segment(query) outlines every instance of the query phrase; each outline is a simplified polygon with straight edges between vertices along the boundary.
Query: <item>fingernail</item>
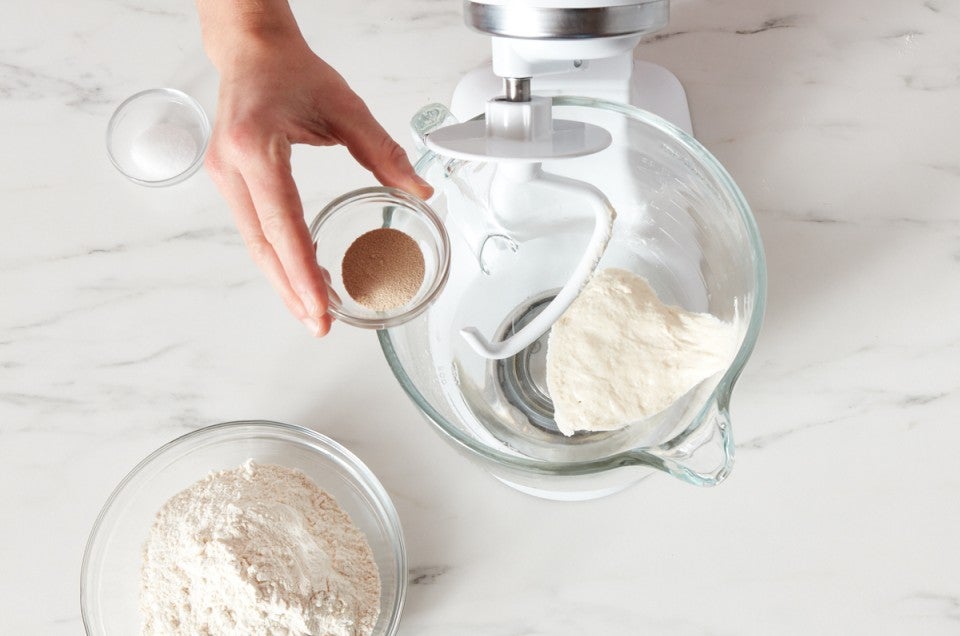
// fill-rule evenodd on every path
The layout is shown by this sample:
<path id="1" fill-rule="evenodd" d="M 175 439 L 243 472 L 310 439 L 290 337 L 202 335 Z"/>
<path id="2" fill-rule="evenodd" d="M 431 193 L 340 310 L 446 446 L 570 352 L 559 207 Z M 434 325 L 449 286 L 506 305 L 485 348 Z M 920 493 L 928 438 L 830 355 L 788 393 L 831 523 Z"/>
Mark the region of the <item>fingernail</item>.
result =
<path id="1" fill-rule="evenodd" d="M 319 330 L 320 326 L 318 321 L 313 318 L 308 317 L 301 320 L 302 324 L 307 328 L 311 335 L 316 336 L 319 334 Z"/>
<path id="2" fill-rule="evenodd" d="M 331 327 L 332 323 L 332 319 L 329 315 L 325 315 L 321 324 L 320 325 L 320 332 L 319 330 L 316 335 L 323 336 L 330 332 L 329 331 Z"/>

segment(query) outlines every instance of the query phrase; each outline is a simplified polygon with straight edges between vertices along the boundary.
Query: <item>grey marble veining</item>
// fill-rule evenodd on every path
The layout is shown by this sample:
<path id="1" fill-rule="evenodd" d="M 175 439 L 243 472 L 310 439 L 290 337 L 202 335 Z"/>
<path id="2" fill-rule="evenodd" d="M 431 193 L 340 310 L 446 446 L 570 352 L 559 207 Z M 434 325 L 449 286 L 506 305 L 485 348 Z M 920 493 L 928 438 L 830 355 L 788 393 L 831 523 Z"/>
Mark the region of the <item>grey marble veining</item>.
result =
<path id="1" fill-rule="evenodd" d="M 343 442 L 375 471 L 396 502 L 408 543 L 408 595 L 401 634 L 501 636 L 547 634 L 957 634 L 960 621 L 960 509 L 955 465 L 960 435 L 960 2 L 673 0 L 669 27 L 639 45 L 636 56 L 671 68 L 686 87 L 697 136 L 730 171 L 751 204 L 764 239 L 770 278 L 768 310 L 760 341 L 731 399 L 737 463 L 728 481 L 703 491 L 659 475 L 608 499 L 560 506 L 509 490 L 455 453 L 425 424 L 392 378 L 373 335 L 336 325 L 330 338 L 314 343 L 290 317 L 247 257 L 223 202 L 203 172 L 172 189 L 144 189 L 124 181 L 106 160 L 103 135 L 112 109 L 126 96 L 150 86 L 174 86 L 194 94 L 213 115 L 217 75 L 204 57 L 192 2 L 137 0 L 77 4 L 44 0 L 7 6 L 0 28 L 0 211 L 0 564 L 0 634 L 75 634 L 82 631 L 77 599 L 81 555 L 88 531 L 112 488 L 143 456 L 178 435 L 214 422 L 261 417 L 310 426 Z M 393 136 L 411 149 L 407 120 L 423 104 L 447 101 L 459 76 L 490 60 L 487 40 L 463 27 L 456 0 L 371 0 L 367 2 L 292 3 L 310 44 L 346 77 Z M 341 191 L 373 182 L 341 149 L 296 148 L 293 163 L 308 217 Z"/>

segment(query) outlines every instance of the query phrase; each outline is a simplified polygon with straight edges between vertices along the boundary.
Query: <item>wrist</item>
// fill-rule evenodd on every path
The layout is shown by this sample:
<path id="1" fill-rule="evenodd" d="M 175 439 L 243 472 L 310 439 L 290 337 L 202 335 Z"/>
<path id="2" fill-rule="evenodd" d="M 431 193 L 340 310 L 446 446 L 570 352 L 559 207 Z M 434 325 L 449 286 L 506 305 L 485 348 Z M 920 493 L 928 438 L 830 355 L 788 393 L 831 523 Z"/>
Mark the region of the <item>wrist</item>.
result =
<path id="1" fill-rule="evenodd" d="M 235 66 L 238 60 L 283 48 L 307 46 L 286 0 L 197 0 L 205 51 L 213 64 L 221 73 Z"/>

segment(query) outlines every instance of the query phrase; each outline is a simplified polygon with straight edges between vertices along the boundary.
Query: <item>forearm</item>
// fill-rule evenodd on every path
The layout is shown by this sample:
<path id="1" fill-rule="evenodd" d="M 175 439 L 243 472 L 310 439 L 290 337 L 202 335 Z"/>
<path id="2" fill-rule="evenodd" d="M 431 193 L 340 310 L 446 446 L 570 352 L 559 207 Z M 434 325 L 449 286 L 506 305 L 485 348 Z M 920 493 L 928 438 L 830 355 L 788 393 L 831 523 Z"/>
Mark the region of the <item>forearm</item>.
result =
<path id="1" fill-rule="evenodd" d="M 222 71 L 242 54 L 252 52 L 262 46 L 270 46 L 279 41 L 289 44 L 293 42 L 302 42 L 303 38 L 287 0 L 196 0 L 205 50 L 212 63 Z"/>

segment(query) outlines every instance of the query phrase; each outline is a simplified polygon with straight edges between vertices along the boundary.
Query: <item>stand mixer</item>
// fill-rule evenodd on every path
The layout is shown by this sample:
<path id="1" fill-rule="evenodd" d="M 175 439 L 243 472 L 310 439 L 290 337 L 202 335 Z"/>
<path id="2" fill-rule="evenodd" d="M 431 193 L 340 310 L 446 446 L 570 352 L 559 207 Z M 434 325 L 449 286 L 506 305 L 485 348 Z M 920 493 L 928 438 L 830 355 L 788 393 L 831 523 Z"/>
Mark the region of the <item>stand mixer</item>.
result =
<path id="1" fill-rule="evenodd" d="M 584 499 L 610 494 L 660 469 L 698 486 L 718 483 L 729 473 L 734 455 L 727 407 L 732 387 L 752 349 L 761 321 L 765 289 L 765 271 L 759 235 L 746 202 L 728 174 L 692 136 L 686 98 L 678 80 L 663 67 L 633 60 L 633 50 L 642 37 L 666 25 L 669 0 L 466 0 L 463 5 L 466 24 L 492 36 L 492 65 L 467 74 L 455 89 L 450 108 L 434 104 L 422 109 L 411 122 L 423 153 L 415 168 L 436 190 L 430 202 L 449 230 L 452 255 L 447 286 L 426 313 L 408 323 L 378 332 L 385 356 L 404 389 L 442 436 L 507 484 L 534 495 L 556 499 Z M 664 412 L 616 431 L 580 433 L 567 438 L 558 432 L 545 379 L 548 331 L 599 267 L 620 267 L 646 277 L 663 302 L 713 314 L 737 325 L 740 342 L 728 370 L 702 382 Z"/>

